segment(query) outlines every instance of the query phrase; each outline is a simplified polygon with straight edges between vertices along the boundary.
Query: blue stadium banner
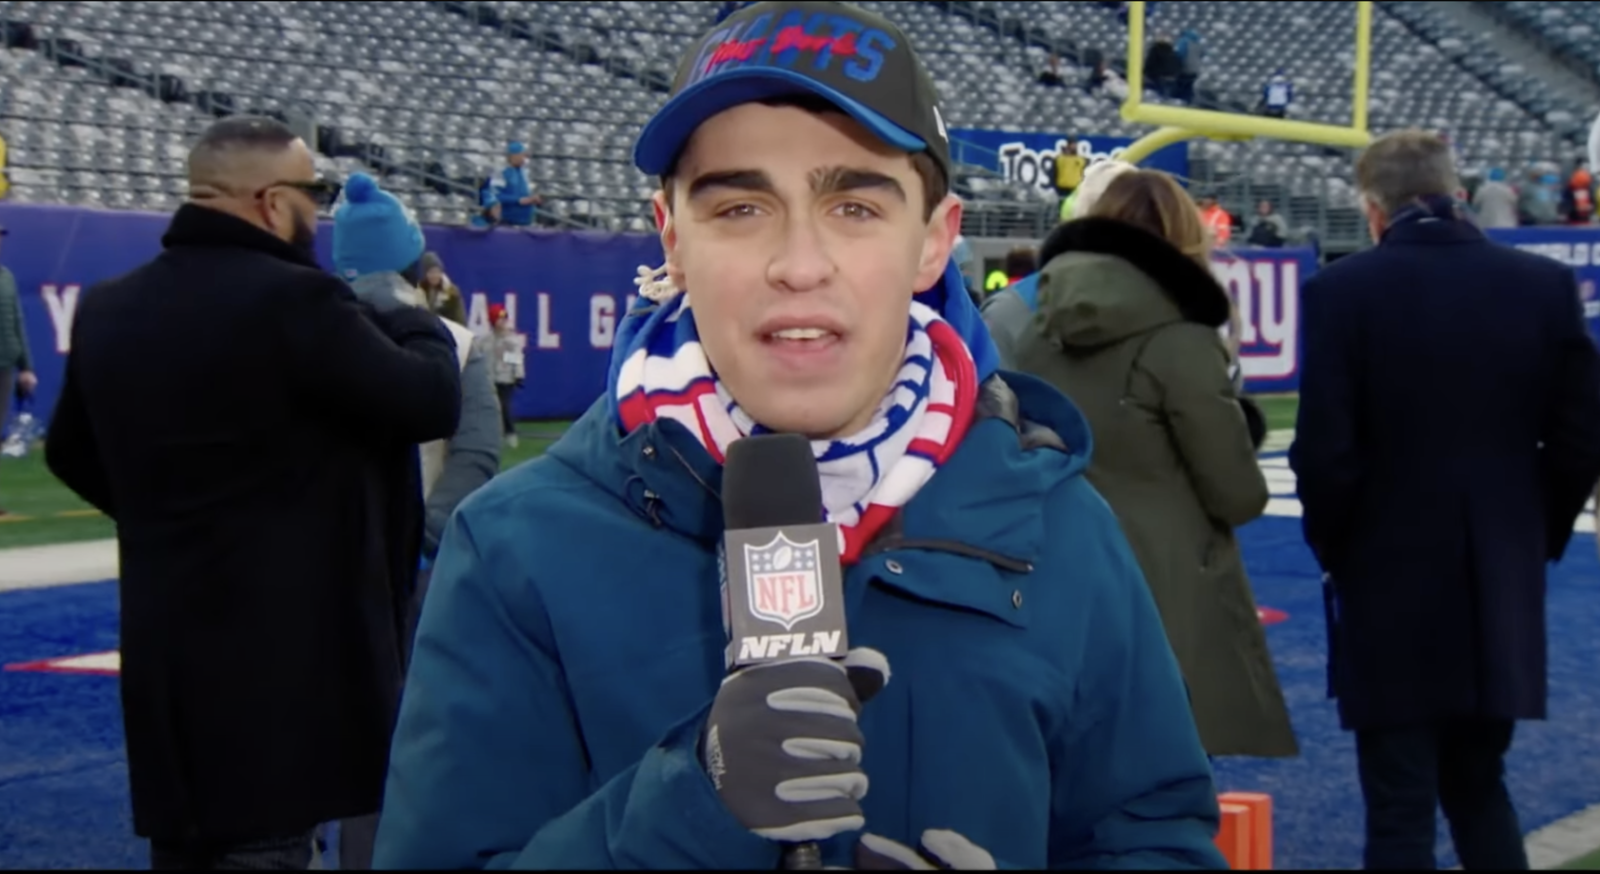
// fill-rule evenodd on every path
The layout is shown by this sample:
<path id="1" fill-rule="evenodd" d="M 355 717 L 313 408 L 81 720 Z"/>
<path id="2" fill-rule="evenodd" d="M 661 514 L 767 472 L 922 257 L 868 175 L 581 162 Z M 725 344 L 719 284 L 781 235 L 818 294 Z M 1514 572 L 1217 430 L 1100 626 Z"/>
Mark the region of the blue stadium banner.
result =
<path id="1" fill-rule="evenodd" d="M 951 129 L 950 134 L 953 157 L 958 162 L 987 168 L 1016 183 L 1047 193 L 1054 193 L 1055 158 L 1073 142 L 1079 152 L 1093 163 L 1117 156 L 1135 140 L 1108 136 L 974 129 Z M 1140 164 L 1144 167 L 1162 170 L 1184 180 L 1188 178 L 1189 166 L 1187 144 L 1179 143 L 1159 150 Z"/>
<path id="2" fill-rule="evenodd" d="M 1580 296 L 1592 333 L 1600 337 L 1600 261 L 1600 227 L 1534 227 L 1536 228 L 1493 229 L 1488 232 L 1492 239 L 1520 250 L 1549 257 L 1574 269 L 1577 277 Z"/>
<path id="3" fill-rule="evenodd" d="M 487 233 L 448 227 L 427 227 L 428 248 L 439 254 L 451 279 L 466 294 L 470 328 L 481 334 L 488 331 L 487 308 L 492 303 L 504 303 L 516 329 L 527 336 L 527 382 L 514 400 L 514 411 L 522 419 L 561 419 L 579 416 L 603 390 L 615 324 L 636 291 L 633 281 L 641 264 L 659 265 L 662 257 L 658 239 L 652 235 L 504 230 Z M 0 261 L 15 274 L 40 387 L 34 412 L 47 421 L 59 390 L 75 309 L 91 285 L 131 270 L 157 255 L 169 215 L 0 203 L 0 224 L 11 232 L 0 245 Z M 324 221 L 318 235 L 318 254 L 324 265 L 331 264 L 331 227 Z"/>

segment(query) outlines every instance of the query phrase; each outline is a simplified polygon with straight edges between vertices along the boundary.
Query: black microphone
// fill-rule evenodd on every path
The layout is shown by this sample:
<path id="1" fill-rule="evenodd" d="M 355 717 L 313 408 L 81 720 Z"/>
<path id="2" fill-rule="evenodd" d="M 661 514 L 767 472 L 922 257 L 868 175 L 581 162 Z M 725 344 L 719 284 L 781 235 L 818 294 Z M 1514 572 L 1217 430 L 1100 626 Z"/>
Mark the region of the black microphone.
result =
<path id="1" fill-rule="evenodd" d="M 748 436 L 729 445 L 724 466 L 722 496 L 725 528 L 722 585 L 724 623 L 729 639 L 725 662 L 730 673 L 747 666 L 796 657 L 842 657 L 848 649 L 837 526 L 825 522 L 818 468 L 810 442 L 798 434 Z M 816 842 L 785 845 L 783 860 L 784 869 L 822 869 L 820 848 Z"/>

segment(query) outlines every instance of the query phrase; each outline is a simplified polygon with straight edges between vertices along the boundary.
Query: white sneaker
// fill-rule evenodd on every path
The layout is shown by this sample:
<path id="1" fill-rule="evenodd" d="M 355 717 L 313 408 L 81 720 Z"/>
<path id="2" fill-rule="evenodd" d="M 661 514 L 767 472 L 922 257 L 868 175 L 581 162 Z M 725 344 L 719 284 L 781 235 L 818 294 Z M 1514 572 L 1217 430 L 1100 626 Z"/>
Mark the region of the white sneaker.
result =
<path id="1" fill-rule="evenodd" d="M 514 433 L 506 436 L 506 445 L 511 448 L 516 448 L 518 445 L 518 435 Z"/>

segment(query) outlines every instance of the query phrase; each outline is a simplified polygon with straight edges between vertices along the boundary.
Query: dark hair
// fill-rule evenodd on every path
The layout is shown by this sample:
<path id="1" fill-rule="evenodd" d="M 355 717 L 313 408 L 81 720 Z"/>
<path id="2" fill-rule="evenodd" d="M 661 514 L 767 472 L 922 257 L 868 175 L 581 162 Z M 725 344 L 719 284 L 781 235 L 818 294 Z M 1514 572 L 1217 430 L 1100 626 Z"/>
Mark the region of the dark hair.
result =
<path id="1" fill-rule="evenodd" d="M 1035 249 L 1027 247 L 1018 247 L 1008 252 L 1005 258 L 1005 272 L 1009 277 L 1016 278 L 1027 276 L 1037 271 L 1037 253 Z"/>
<path id="2" fill-rule="evenodd" d="M 224 154 L 248 151 L 276 153 L 287 149 L 298 137 L 288 126 L 272 118 L 256 116 L 232 116 L 214 123 L 204 131 L 191 149 L 188 158 L 188 170 L 191 179 L 217 173 L 219 160 Z"/>
<path id="3" fill-rule="evenodd" d="M 923 214 L 924 221 L 930 220 L 935 209 L 949 193 L 949 181 L 937 161 L 925 152 L 910 153 L 911 163 L 921 183 L 924 197 Z M 841 114 L 842 110 L 832 103 L 818 96 L 807 94 L 799 94 L 759 101 L 761 105 L 775 107 L 795 107 L 813 114 Z M 672 206 L 673 181 L 677 171 L 678 158 L 675 158 L 668 170 L 660 178 L 661 189 L 668 194 L 668 209 Z"/>

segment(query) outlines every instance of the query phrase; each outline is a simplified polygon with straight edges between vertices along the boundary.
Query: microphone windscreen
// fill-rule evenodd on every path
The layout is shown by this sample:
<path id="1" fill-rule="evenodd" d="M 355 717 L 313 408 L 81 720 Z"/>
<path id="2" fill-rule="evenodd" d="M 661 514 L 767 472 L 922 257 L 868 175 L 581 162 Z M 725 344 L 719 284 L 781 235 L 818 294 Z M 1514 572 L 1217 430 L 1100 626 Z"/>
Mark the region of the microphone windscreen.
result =
<path id="1" fill-rule="evenodd" d="M 722 501 L 725 529 L 752 529 L 822 523 L 824 518 L 819 471 L 810 441 L 798 434 L 769 434 L 742 438 L 730 444 L 726 456 L 722 481 Z"/>

